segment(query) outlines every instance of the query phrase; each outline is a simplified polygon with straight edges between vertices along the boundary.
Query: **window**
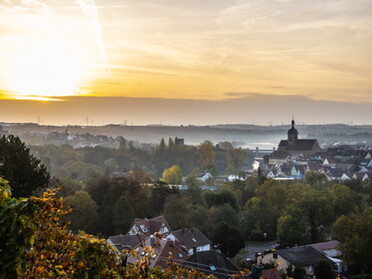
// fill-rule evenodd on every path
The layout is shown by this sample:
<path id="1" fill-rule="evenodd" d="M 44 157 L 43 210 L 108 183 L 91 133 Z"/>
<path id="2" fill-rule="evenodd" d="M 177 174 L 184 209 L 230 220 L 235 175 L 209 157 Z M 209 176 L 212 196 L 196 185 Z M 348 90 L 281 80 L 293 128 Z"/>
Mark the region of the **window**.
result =
<path id="1" fill-rule="evenodd" d="M 277 253 L 273 253 L 273 258 L 275 259 L 279 258 L 278 257 Z"/>
<path id="2" fill-rule="evenodd" d="M 210 266 L 209 267 L 211 271 L 216 271 L 216 267 L 212 265 Z"/>

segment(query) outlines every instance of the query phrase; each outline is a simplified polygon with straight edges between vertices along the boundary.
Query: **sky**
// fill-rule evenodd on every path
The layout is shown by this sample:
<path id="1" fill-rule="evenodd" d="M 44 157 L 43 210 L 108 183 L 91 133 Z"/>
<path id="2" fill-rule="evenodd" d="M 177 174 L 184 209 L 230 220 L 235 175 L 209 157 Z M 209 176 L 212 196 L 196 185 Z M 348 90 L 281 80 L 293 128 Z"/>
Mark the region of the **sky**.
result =
<path id="1" fill-rule="evenodd" d="M 192 124 L 241 123 L 255 123 L 260 124 L 289 122 L 293 114 L 304 123 L 372 123 L 372 1 L 366 0 L 168 0 L 0 0 L 0 122 L 35 122 L 43 120 L 43 124 L 85 124 L 87 117 L 97 124 L 132 122 L 142 125 L 157 123 Z"/>

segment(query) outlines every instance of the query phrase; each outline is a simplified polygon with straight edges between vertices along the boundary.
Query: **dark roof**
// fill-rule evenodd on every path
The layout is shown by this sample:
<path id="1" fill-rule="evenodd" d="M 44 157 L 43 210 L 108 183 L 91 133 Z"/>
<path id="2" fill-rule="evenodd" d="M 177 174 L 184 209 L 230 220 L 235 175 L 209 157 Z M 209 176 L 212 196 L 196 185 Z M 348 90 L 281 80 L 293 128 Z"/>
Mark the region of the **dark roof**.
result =
<path id="1" fill-rule="evenodd" d="M 138 262 L 145 256 L 147 251 L 145 248 L 151 246 L 154 253 L 153 256 L 150 256 L 149 265 L 150 268 L 155 268 L 153 267 L 159 266 L 163 268 L 168 268 L 168 262 L 172 259 L 175 263 L 180 264 L 187 259 L 187 253 L 176 243 L 167 239 L 162 239 L 155 237 L 147 237 L 145 241 L 143 247 L 142 245 L 138 245 L 134 248 L 139 250 L 137 256 L 131 255 L 128 258 L 128 263 L 133 264 Z"/>
<path id="2" fill-rule="evenodd" d="M 260 278 L 265 279 L 280 279 L 282 278 L 279 273 L 277 269 L 275 267 L 274 269 L 270 269 L 264 270 L 261 271 L 261 275 Z"/>
<path id="3" fill-rule="evenodd" d="M 312 244 L 306 245 L 313 248 L 319 252 L 325 255 L 324 251 L 328 250 L 337 249 L 340 243 L 336 240 L 334 240 L 330 241 L 324 242 Z"/>
<path id="4" fill-rule="evenodd" d="M 285 158 L 289 157 L 289 155 L 287 151 L 285 151 L 277 150 L 273 152 L 270 156 L 270 158 L 275 159 L 287 159 Z"/>
<path id="5" fill-rule="evenodd" d="M 353 177 L 355 174 L 356 179 L 361 180 L 363 179 L 366 174 L 367 173 L 363 173 L 358 172 L 354 173 Z"/>
<path id="6" fill-rule="evenodd" d="M 204 246 L 210 244 L 211 244 L 211 242 L 201 231 L 194 227 L 190 229 L 185 229 L 174 231 L 172 233 L 178 241 L 185 245 L 188 250 L 194 248 L 192 247 L 197 247 Z"/>
<path id="7" fill-rule="evenodd" d="M 317 144 L 317 140 L 315 139 L 297 139 L 293 145 L 292 144 L 288 144 L 288 140 L 281 140 L 279 144 L 278 148 L 284 148 L 287 150 L 293 151 L 300 150 L 312 150 L 315 145 Z"/>
<path id="8" fill-rule="evenodd" d="M 127 247 L 133 248 L 138 245 L 141 241 L 144 241 L 146 237 L 142 234 L 139 234 L 135 235 L 121 235 L 111 236 L 107 239 L 113 244 L 116 249 L 120 252 L 125 248 L 129 248 Z"/>
<path id="9" fill-rule="evenodd" d="M 140 232 L 148 236 L 160 231 L 161 225 L 164 223 L 169 230 L 169 232 L 171 231 L 170 227 L 166 220 L 164 216 L 160 216 L 150 219 L 140 219 L 136 218 L 133 223 L 134 224 L 142 231 Z M 143 228 L 147 229 L 147 231 L 144 231 Z M 131 229 L 133 226 L 132 224 Z"/>
<path id="10" fill-rule="evenodd" d="M 189 257 L 182 265 L 191 268 L 195 269 L 204 273 L 208 275 L 212 274 L 219 278 L 230 278 L 231 275 L 239 272 L 239 269 L 233 264 L 231 262 L 227 257 L 220 252 L 215 250 L 206 251 L 198 252 Z"/>
<path id="11" fill-rule="evenodd" d="M 345 172 L 341 170 L 335 169 L 331 169 L 328 174 L 330 177 L 335 178 L 341 178 L 342 176 Z"/>
<path id="12" fill-rule="evenodd" d="M 314 249 L 308 246 L 298 246 L 293 248 L 278 250 L 275 252 L 292 264 L 297 267 L 302 267 L 312 265 L 321 260 L 329 259 Z"/>
<path id="13" fill-rule="evenodd" d="M 308 167 L 310 170 L 311 171 L 317 171 L 321 169 L 322 168 L 322 164 L 316 163 L 312 163 L 310 164 L 309 162 Z"/>

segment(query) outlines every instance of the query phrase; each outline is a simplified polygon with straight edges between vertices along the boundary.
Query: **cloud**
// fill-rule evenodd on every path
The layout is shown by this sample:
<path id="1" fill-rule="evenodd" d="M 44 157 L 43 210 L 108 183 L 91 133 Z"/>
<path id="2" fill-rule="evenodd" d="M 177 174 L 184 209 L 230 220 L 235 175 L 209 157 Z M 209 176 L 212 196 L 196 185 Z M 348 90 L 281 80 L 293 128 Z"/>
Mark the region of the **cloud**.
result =
<path id="1" fill-rule="evenodd" d="M 261 95 L 264 93 L 250 92 L 228 92 L 224 93 L 224 96 L 231 97 L 244 98 L 248 98 L 259 95 Z"/>

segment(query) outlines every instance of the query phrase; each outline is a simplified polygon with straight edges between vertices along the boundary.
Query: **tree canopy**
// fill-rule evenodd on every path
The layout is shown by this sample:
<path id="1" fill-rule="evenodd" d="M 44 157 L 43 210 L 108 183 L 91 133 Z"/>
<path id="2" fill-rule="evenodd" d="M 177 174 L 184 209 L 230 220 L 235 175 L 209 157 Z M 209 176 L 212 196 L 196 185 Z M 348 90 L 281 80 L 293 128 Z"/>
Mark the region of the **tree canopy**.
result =
<path id="1" fill-rule="evenodd" d="M 19 138 L 12 135 L 6 136 L 4 135 L 0 137 L 0 176 L 11 182 L 12 188 L 12 192 L 15 197 L 28 197 L 38 188 L 46 187 L 50 177 L 44 165 L 34 156 L 30 154 L 30 150 L 26 146 Z"/>

